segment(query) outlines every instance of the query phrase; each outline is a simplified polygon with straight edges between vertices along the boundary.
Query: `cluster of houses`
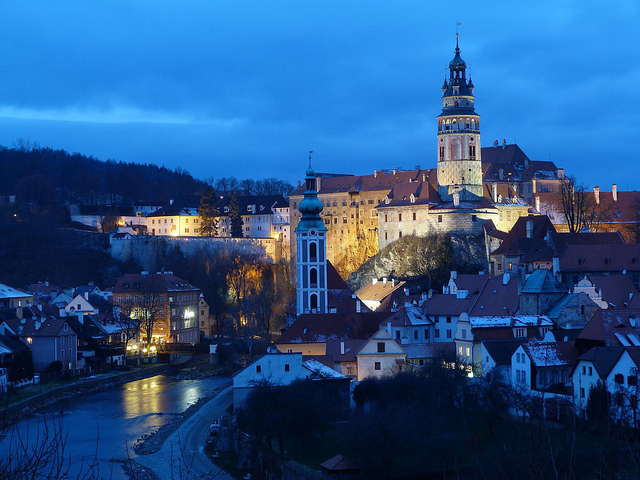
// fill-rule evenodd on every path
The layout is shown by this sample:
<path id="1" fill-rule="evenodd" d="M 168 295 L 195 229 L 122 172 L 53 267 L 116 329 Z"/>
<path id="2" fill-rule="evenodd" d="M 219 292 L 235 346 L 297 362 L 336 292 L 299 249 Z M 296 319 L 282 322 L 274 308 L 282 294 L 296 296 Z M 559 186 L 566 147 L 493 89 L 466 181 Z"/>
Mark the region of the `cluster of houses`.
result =
<path id="1" fill-rule="evenodd" d="M 125 358 L 153 357 L 157 354 L 156 347 L 167 343 L 180 344 L 199 344 L 201 332 L 210 335 L 212 327 L 208 307 L 198 288 L 169 272 L 147 273 L 127 274 L 118 280 L 113 288 L 103 290 L 92 284 L 69 288 L 61 288 L 44 281 L 30 285 L 26 292 L 0 284 L 0 388 L 4 389 L 11 383 L 32 379 L 33 375 L 50 370 L 55 364 L 60 371 L 89 372 L 101 369 L 105 365 L 123 365 Z M 152 317 L 152 337 L 148 340 L 144 321 Z"/>
<path id="2" fill-rule="evenodd" d="M 442 292 L 425 291 L 411 292 L 405 282 L 390 278 L 376 279 L 352 293 L 324 253 L 326 233 L 320 214 L 324 204 L 318 201 L 314 172 L 309 168 L 304 198 L 300 205 L 301 218 L 297 230 L 298 291 L 297 308 L 289 312 L 286 328 L 271 352 L 234 376 L 235 404 L 240 407 L 249 389 L 265 380 L 284 384 L 299 378 L 361 381 L 367 378 L 378 378 L 408 369 L 420 370 L 435 362 L 456 362 L 464 365 L 470 377 L 481 377 L 491 371 L 505 384 L 543 403 L 551 415 L 560 415 L 562 408 L 573 407 L 584 414 L 592 386 L 601 383 L 618 403 L 618 420 L 626 421 L 637 416 L 637 379 L 640 368 L 640 294 L 639 287 L 640 245 L 627 243 L 619 233 L 559 233 L 547 216 L 520 216 L 508 233 L 497 230 L 490 221 L 484 224 L 490 271 L 473 274 L 452 273 Z M 326 366 L 328 370 L 307 368 L 309 361 Z"/>

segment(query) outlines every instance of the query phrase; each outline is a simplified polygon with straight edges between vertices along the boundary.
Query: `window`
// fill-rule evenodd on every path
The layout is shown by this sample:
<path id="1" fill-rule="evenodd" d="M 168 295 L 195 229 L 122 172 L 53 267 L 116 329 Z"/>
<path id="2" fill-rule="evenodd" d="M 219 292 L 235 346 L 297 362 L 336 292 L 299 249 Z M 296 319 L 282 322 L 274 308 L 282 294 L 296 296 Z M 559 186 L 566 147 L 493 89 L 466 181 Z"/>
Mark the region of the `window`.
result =
<path id="1" fill-rule="evenodd" d="M 418 331 L 416 330 L 414 330 L 414 340 L 418 340 Z"/>
<path id="2" fill-rule="evenodd" d="M 638 382 L 637 380 L 638 380 L 637 376 L 629 376 L 628 375 L 627 380 L 628 385 L 633 386 L 637 386 Z"/>
<path id="3" fill-rule="evenodd" d="M 424 339 L 427 340 L 429 339 L 429 331 L 428 329 L 424 329 Z"/>
<path id="4" fill-rule="evenodd" d="M 377 345 L 377 352 L 380 353 L 384 353 L 385 351 L 385 343 L 383 342 L 378 342 Z"/>
<path id="5" fill-rule="evenodd" d="M 400 221 L 401 223 L 402 219 L 402 213 L 399 213 L 398 216 L 398 221 Z"/>
<path id="6" fill-rule="evenodd" d="M 451 330 L 447 330 L 446 333 L 447 338 L 450 338 L 448 339 L 452 338 L 452 332 Z"/>
<path id="7" fill-rule="evenodd" d="M 379 362 L 375 362 L 374 365 L 374 369 L 378 371 L 382 370 L 381 369 L 381 363 Z"/>
<path id="8" fill-rule="evenodd" d="M 624 375 L 620 374 L 615 374 L 614 378 L 614 382 L 617 384 L 624 384 Z"/>
<path id="9" fill-rule="evenodd" d="M 63 348 L 62 350 L 61 348 L 61 358 L 64 358 L 64 353 L 65 353 Z"/>
<path id="10" fill-rule="evenodd" d="M 458 349 L 458 356 L 461 357 L 462 357 L 463 353 L 463 348 L 461 345 Z"/>
<path id="11" fill-rule="evenodd" d="M 60 340 L 60 344 L 63 345 L 64 345 L 65 341 L 65 337 L 61 337 Z"/>
<path id="12" fill-rule="evenodd" d="M 347 217 L 343 217 L 343 224 L 349 223 L 348 222 L 348 221 Z"/>
<path id="13" fill-rule="evenodd" d="M 285 372 L 289 372 L 290 370 L 290 366 L 289 364 L 285 364 L 284 366 L 284 370 Z"/>
<path id="14" fill-rule="evenodd" d="M 71 358 L 73 355 L 72 348 L 69 348 L 68 353 L 69 357 Z"/>
<path id="15" fill-rule="evenodd" d="M 438 223 L 442 223 L 443 220 L 442 215 L 438 215 Z"/>
<path id="16" fill-rule="evenodd" d="M 527 336 L 526 335 L 526 328 L 520 327 L 514 329 L 514 336 L 518 338 Z"/>
<path id="17" fill-rule="evenodd" d="M 65 323 L 64 326 L 64 331 L 67 331 L 68 329 L 68 324 Z"/>
<path id="18" fill-rule="evenodd" d="M 470 347 L 466 347 L 465 350 L 465 355 L 467 358 L 470 357 Z"/>
<path id="19" fill-rule="evenodd" d="M 388 222 L 388 216 L 386 213 L 384 216 L 384 221 L 387 222 Z"/>
<path id="20" fill-rule="evenodd" d="M 435 331 L 435 338 L 440 338 L 440 332 L 437 328 Z"/>
<path id="21" fill-rule="evenodd" d="M 415 221 L 416 221 L 416 212 L 413 212 L 412 216 L 412 220 Z"/>
<path id="22" fill-rule="evenodd" d="M 580 388 L 580 396 L 581 398 L 585 398 L 585 388 Z"/>
<path id="23" fill-rule="evenodd" d="M 461 332 L 461 337 L 462 339 L 466 339 L 466 329 L 462 329 Z"/>
<path id="24" fill-rule="evenodd" d="M 400 330 L 396 330 L 395 333 L 395 340 L 400 340 L 401 338 L 401 334 Z"/>
<path id="25" fill-rule="evenodd" d="M 585 375 L 586 375 L 586 366 L 583 365 L 582 368 L 582 374 Z"/>
<path id="26" fill-rule="evenodd" d="M 588 373 L 590 376 L 593 375 L 593 369 L 590 365 L 590 367 L 588 367 Z"/>
<path id="27" fill-rule="evenodd" d="M 452 317 L 448 316 L 446 318 L 446 323 L 450 324 L 451 322 L 452 324 Z"/>
<path id="28" fill-rule="evenodd" d="M 399 231 L 398 234 L 398 238 L 402 238 L 402 231 Z"/>

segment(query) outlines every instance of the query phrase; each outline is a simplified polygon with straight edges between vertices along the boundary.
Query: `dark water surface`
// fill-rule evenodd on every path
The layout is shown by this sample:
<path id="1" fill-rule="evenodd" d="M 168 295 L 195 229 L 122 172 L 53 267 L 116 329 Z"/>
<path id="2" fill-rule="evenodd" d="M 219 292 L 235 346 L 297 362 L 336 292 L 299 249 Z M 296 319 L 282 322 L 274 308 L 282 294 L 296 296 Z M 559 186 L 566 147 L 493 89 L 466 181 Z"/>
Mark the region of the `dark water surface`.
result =
<path id="1" fill-rule="evenodd" d="M 130 456 L 136 456 L 131 449 L 136 439 L 152 431 L 181 413 L 200 398 L 210 394 L 229 379 L 216 377 L 193 380 L 179 380 L 167 375 L 159 375 L 117 386 L 109 390 L 91 393 L 55 403 L 49 407 L 49 414 L 36 416 L 18 423 L 18 431 L 23 440 L 28 433 L 30 443 L 34 442 L 38 432 L 43 430 L 45 423 L 50 427 L 61 423 L 63 432 L 66 437 L 65 456 L 70 457 L 71 471 L 74 475 L 94 459 L 96 452 L 100 461 L 99 478 L 118 480 L 125 479 L 120 462 L 111 462 L 111 459 L 123 460 L 127 458 L 127 444 Z"/>

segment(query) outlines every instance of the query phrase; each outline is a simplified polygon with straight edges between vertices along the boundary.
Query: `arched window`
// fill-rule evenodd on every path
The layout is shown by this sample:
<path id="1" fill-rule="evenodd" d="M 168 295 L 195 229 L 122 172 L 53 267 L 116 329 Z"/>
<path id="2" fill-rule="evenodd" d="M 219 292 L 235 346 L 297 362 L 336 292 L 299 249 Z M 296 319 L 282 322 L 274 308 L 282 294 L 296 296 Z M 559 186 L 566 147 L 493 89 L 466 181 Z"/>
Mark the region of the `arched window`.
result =
<path id="1" fill-rule="evenodd" d="M 310 307 L 312 311 L 317 309 L 318 307 L 318 297 L 316 294 L 312 294 L 310 297 Z"/>
<path id="2" fill-rule="evenodd" d="M 317 243 L 315 242 L 310 242 L 309 245 L 309 253 L 310 261 L 314 261 L 313 262 L 317 261 Z"/>
<path id="3" fill-rule="evenodd" d="M 318 272 L 316 268 L 311 268 L 310 271 L 310 283 L 311 287 L 317 287 L 318 279 Z"/>

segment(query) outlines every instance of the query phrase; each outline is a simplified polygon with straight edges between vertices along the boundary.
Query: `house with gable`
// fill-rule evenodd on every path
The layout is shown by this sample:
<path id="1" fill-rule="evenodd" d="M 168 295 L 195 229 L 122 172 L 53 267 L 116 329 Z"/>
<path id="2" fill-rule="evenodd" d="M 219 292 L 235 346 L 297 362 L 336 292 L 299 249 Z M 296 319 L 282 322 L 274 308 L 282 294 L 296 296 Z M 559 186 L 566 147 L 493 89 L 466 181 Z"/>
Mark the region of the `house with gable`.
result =
<path id="1" fill-rule="evenodd" d="M 592 348 L 578 357 L 578 361 L 572 372 L 573 396 L 577 411 L 586 417 L 586 411 L 590 390 L 600 382 L 605 385 L 610 373 L 620 358 L 624 351 L 624 347 L 620 346 L 614 346 L 608 347 L 601 346 Z"/>
<path id="2" fill-rule="evenodd" d="M 533 391 L 559 394 L 564 396 L 572 395 L 572 379 L 571 374 L 577 362 L 577 352 L 572 343 L 566 342 L 539 342 L 534 340 L 518 347 L 512 356 L 512 384 L 521 386 Z"/>
<path id="3" fill-rule="evenodd" d="M 621 310 L 608 309 L 604 310 L 598 310 L 589 321 L 579 334 L 575 341 L 576 347 L 580 353 L 584 353 L 592 348 L 600 346 L 621 346 L 625 347 L 640 346 L 640 310 L 625 309 Z"/>
<path id="4" fill-rule="evenodd" d="M 21 311 L 22 317 L 8 318 L 3 320 L 4 328 L 17 337 L 32 350 L 34 367 L 36 371 L 44 371 L 53 361 L 60 361 L 64 371 L 75 371 L 77 367 L 77 335 L 66 319 L 49 316 L 41 316 L 30 309 Z"/>
<path id="5" fill-rule="evenodd" d="M 297 380 L 302 380 L 306 379 L 329 382 L 348 408 L 349 396 L 349 378 L 315 360 L 303 360 L 302 353 L 268 353 L 255 361 L 244 369 L 236 373 L 233 378 L 233 401 L 234 409 L 241 408 L 252 390 L 263 383 L 268 383 L 274 386 L 286 386 Z"/>
<path id="6" fill-rule="evenodd" d="M 512 357 L 519 346 L 523 344 L 523 340 L 486 340 L 481 342 L 481 370 L 483 375 L 489 372 L 493 372 L 502 383 L 507 385 L 511 384 L 512 378 L 511 368 L 512 364 Z"/>
<path id="7" fill-rule="evenodd" d="M 576 284 L 573 289 L 573 293 L 585 293 L 596 304 L 603 309 L 614 308 L 612 309 L 634 308 L 634 305 L 640 300 L 636 286 L 632 283 L 629 277 L 625 275 L 614 275 L 610 276 L 593 276 L 585 277 Z"/>
<path id="8" fill-rule="evenodd" d="M 640 372 L 640 348 L 636 347 L 626 347 L 608 374 L 604 383 L 611 399 L 612 413 L 613 420 L 618 423 L 631 426 L 637 428 L 640 421 L 640 411 L 638 401 L 640 394 L 638 384 L 638 380 Z"/>
<path id="9" fill-rule="evenodd" d="M 383 376 L 392 375 L 401 370 L 405 365 L 406 354 L 402 347 L 397 344 L 385 328 L 381 328 L 365 342 L 356 354 L 358 375 L 357 379 L 360 381 L 366 378 L 382 378 Z"/>

